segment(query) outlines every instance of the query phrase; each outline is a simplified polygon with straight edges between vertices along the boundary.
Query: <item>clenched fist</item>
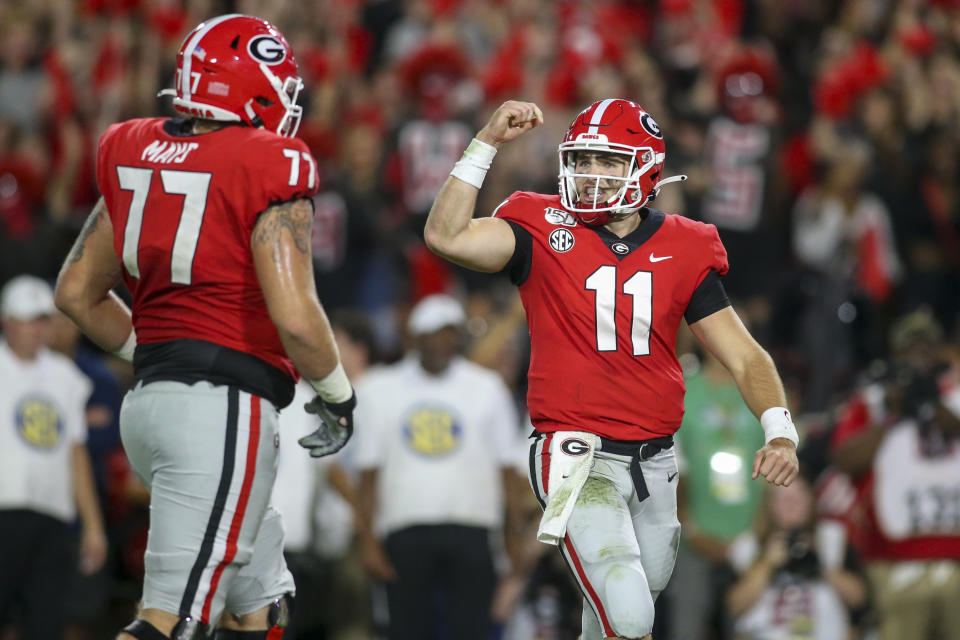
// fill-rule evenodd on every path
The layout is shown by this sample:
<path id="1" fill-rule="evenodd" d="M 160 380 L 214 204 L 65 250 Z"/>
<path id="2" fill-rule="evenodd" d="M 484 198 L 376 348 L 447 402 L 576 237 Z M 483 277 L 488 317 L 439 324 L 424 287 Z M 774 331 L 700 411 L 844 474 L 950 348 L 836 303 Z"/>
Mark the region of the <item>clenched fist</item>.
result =
<path id="1" fill-rule="evenodd" d="M 799 465 L 796 452 L 796 448 L 793 442 L 785 438 L 776 438 L 757 451 L 754 461 L 752 479 L 762 475 L 769 482 L 776 485 L 789 486 L 799 473 Z"/>
<path id="2" fill-rule="evenodd" d="M 524 133 L 543 123 L 543 115 L 541 110 L 535 103 L 515 101 L 510 100 L 504 103 L 493 113 L 489 121 L 478 133 L 476 138 L 483 142 L 499 148 L 501 144 L 515 139 Z"/>

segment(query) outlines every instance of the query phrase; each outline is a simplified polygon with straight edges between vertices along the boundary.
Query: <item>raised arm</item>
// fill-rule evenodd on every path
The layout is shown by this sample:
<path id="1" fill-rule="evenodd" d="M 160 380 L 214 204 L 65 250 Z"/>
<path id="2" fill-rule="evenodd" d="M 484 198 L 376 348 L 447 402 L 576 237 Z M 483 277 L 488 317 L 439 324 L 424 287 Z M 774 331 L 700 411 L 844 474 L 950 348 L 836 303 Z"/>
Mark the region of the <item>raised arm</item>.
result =
<path id="1" fill-rule="evenodd" d="M 473 218 L 477 197 L 485 174 L 497 150 L 504 143 L 511 141 L 542 123 L 542 113 L 537 105 L 527 102 L 507 101 L 496 110 L 488 122 L 471 143 L 434 200 L 424 231 L 425 242 L 431 250 L 444 258 L 467 268 L 484 272 L 495 272 L 504 268 L 514 253 L 515 239 L 512 231 L 505 221 L 492 217 Z"/>
<path id="2" fill-rule="evenodd" d="M 753 469 L 753 477 L 764 476 L 769 482 L 780 485 L 789 485 L 800 471 L 796 454 L 795 430 L 786 408 L 786 398 L 782 383 L 772 359 L 748 332 L 732 307 L 726 307 L 690 325 L 690 329 L 697 338 L 731 373 L 747 406 L 760 419 L 767 436 L 767 444 L 756 453 Z"/>
<path id="3" fill-rule="evenodd" d="M 113 230 L 105 203 L 102 197 L 92 210 L 65 261 L 59 274 L 55 294 L 55 305 L 66 315 L 92 340 L 106 351 L 116 353 L 126 346 L 124 357 L 131 359 L 135 343 L 130 310 L 111 290 L 121 282 L 121 265 L 113 246 Z"/>

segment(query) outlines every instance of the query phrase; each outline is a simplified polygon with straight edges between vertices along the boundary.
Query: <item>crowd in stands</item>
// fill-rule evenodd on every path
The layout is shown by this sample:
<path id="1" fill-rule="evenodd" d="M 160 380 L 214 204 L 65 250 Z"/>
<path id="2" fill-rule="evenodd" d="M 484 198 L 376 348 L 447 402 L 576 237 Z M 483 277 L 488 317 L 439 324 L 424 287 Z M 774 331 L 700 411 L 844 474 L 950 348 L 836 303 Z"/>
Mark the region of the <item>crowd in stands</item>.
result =
<path id="1" fill-rule="evenodd" d="M 338 327 L 342 354 L 348 340 L 363 352 L 363 367 L 398 360 L 407 349 L 406 318 L 415 302 L 440 291 L 458 297 L 466 307 L 466 356 L 502 375 L 522 416 L 528 344 L 521 306 L 507 278 L 460 271 L 431 254 L 421 239 L 427 210 L 454 163 L 493 108 L 509 97 L 536 102 L 544 109 L 545 125 L 501 152 L 480 195 L 477 215 L 486 215 L 517 189 L 556 192 L 558 144 L 577 111 L 598 98 L 634 99 L 655 117 L 667 141 L 666 175 L 687 174 L 687 182 L 666 187 L 652 206 L 717 225 L 732 262 L 725 290 L 783 375 L 801 436 L 802 481 L 788 490 L 764 489 L 748 478 L 760 431 L 728 379 L 682 334 L 679 348 L 688 382 L 688 413 L 680 434 L 683 542 L 673 583 L 659 600 L 657 638 L 960 638 L 960 256 L 960 4 L 954 0 L 353 0 L 12 0 L 0 3 L 0 285 L 23 273 L 51 281 L 98 196 L 94 173 L 98 137 L 113 121 L 173 113 L 157 90 L 172 86 L 176 51 L 185 32 L 206 18 L 231 11 L 257 15 L 275 23 L 291 41 L 305 85 L 301 136 L 317 159 L 322 187 L 315 199 L 313 250 L 320 299 Z M 131 369 L 60 326 L 50 346 L 74 359 L 95 384 L 87 411 L 88 446 L 111 549 L 104 568 L 76 578 L 66 605 L 70 638 L 105 637 L 128 619 L 139 593 L 148 498 L 125 462 L 116 428 L 120 395 L 131 381 Z M 311 497 L 299 516 L 305 536 L 292 551 L 323 611 L 296 638 L 372 639 L 384 601 L 365 575 L 359 543 L 318 544 L 326 527 L 351 527 L 349 506 L 358 476 L 346 459 L 317 473 L 328 501 L 336 487 L 344 503 L 317 513 Z M 501 638 L 513 640 L 577 637 L 580 596 L 548 547 L 533 540 L 539 511 L 532 498 L 507 524 L 509 569 L 503 568 L 490 613 Z M 16 638 L 13 611 L 0 611 L 0 639 Z"/>

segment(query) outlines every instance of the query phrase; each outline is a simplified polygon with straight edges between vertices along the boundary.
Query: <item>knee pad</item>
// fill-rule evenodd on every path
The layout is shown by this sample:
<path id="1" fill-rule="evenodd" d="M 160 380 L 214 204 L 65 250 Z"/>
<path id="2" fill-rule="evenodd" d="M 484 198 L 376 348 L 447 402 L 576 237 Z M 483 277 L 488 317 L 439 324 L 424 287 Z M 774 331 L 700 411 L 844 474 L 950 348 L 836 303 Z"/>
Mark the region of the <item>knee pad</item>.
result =
<path id="1" fill-rule="evenodd" d="M 202 640 L 209 637 L 208 627 L 191 618 L 187 617 L 180 619 L 171 632 L 169 638 L 147 621 L 140 619 L 136 620 L 124 627 L 122 631 L 140 640 Z"/>
<path id="2" fill-rule="evenodd" d="M 654 621 L 654 603 L 643 572 L 627 565 L 612 567 L 606 577 L 604 588 L 604 602 L 609 623 L 618 636 L 624 638 L 641 638 L 651 633 Z"/>

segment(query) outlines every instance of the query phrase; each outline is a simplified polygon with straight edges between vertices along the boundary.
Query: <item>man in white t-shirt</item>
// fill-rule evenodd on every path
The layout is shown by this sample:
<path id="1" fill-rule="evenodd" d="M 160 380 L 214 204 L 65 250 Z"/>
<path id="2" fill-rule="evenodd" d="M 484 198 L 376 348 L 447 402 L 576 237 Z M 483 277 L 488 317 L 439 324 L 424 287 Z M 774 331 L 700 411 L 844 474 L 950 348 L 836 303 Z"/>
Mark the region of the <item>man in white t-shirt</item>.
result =
<path id="1" fill-rule="evenodd" d="M 61 638 L 65 580 L 73 571 L 75 543 L 69 527 L 79 514 L 81 522 L 80 553 L 81 570 L 90 574 L 104 563 L 107 546 L 89 458 L 86 448 L 85 406 L 93 385 L 67 357 L 50 351 L 46 346 L 54 306 L 52 289 L 44 280 L 23 274 L 7 282 L 0 295 L 0 319 L 4 338 L 0 343 L 0 550 L 0 624 L 13 619 L 20 620 L 22 638 Z"/>
<path id="2" fill-rule="evenodd" d="M 464 640 L 489 638 L 490 604 L 497 577 L 491 547 L 492 534 L 503 527 L 505 500 L 511 498 L 517 447 L 521 447 L 515 404 L 505 384 L 496 373 L 459 357 L 464 311 L 457 299 L 441 294 L 424 297 L 412 310 L 407 326 L 415 349 L 397 364 L 372 370 L 355 386 L 359 402 L 354 464 L 361 473 L 359 533 L 364 537 L 364 561 L 371 575 L 386 582 L 390 640 L 418 640 L 436 636 L 437 619 L 443 619 L 447 637 Z M 441 602 L 443 615 L 435 607 Z"/>

